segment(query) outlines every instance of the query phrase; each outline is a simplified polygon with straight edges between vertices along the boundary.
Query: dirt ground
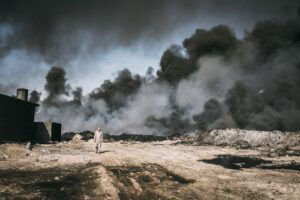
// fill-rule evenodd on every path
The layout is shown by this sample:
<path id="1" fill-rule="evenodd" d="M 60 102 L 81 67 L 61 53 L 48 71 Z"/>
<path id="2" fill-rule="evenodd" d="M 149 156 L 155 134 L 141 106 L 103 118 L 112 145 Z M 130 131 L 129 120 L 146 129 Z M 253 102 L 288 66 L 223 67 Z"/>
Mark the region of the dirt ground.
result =
<path id="1" fill-rule="evenodd" d="M 169 140 L 154 142 L 105 142 L 99 154 L 94 153 L 93 142 L 89 141 L 78 140 L 53 144 L 38 144 L 33 146 L 31 150 L 27 150 L 24 144 L 0 144 L 1 155 L 0 160 L 0 199 L 141 199 L 300 199 L 300 157 L 293 156 L 267 157 L 259 151 L 246 149 L 236 149 L 227 147 L 183 145 Z"/>

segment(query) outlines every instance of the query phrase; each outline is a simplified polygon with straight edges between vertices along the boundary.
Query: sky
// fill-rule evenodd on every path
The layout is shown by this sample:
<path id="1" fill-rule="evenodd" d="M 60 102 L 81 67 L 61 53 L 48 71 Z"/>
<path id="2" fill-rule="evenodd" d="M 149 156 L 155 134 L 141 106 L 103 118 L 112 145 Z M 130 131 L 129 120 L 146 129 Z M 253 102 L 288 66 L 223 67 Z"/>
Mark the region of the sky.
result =
<path id="1" fill-rule="evenodd" d="M 250 30 L 257 21 L 267 19 L 282 20 L 295 15 L 299 3 L 294 0 L 208 0 L 153 0 L 149 1 L 143 0 L 88 0 L 29 0 L 25 1 L 19 0 L 1 0 L 0 8 L 0 92 L 12 95 L 16 87 L 24 87 L 30 90 L 38 90 L 45 96 L 44 86 L 46 74 L 52 66 L 59 66 L 65 69 L 69 83 L 74 87 L 81 86 L 85 95 L 95 88 L 100 86 L 104 80 L 116 77 L 118 71 L 127 68 L 134 73 L 145 74 L 148 67 L 152 66 L 156 71 L 159 67 L 160 59 L 164 51 L 173 44 L 181 44 L 184 39 L 191 36 L 198 27 L 207 29 L 220 24 L 231 26 L 238 38 L 242 38 L 246 30 Z"/>

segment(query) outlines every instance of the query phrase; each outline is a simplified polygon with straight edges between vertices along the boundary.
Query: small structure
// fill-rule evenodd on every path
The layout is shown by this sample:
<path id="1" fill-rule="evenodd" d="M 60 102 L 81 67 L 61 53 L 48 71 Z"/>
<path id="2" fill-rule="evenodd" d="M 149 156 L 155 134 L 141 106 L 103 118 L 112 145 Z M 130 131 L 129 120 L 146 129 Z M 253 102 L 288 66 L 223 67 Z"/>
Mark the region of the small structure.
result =
<path id="1" fill-rule="evenodd" d="M 34 120 L 35 108 L 40 105 L 28 102 L 28 90 L 22 88 L 17 90 L 17 97 L 12 97 L 0 94 L 0 141 L 21 141 L 19 142 L 25 141 L 32 140 L 34 135 Z"/>
<path id="2" fill-rule="evenodd" d="M 17 97 L 12 97 L 0 94 L 0 141 L 12 141 L 16 142 L 35 141 L 39 143 L 47 143 L 50 141 L 61 141 L 61 124 L 50 122 L 34 122 L 35 108 L 40 105 L 28 101 L 28 90 L 23 88 L 17 89 Z"/>
<path id="3" fill-rule="evenodd" d="M 61 124 L 52 122 L 50 121 L 46 121 L 48 122 L 35 122 L 35 133 L 34 140 L 40 143 L 49 143 L 49 141 L 60 141 L 61 139 Z"/>

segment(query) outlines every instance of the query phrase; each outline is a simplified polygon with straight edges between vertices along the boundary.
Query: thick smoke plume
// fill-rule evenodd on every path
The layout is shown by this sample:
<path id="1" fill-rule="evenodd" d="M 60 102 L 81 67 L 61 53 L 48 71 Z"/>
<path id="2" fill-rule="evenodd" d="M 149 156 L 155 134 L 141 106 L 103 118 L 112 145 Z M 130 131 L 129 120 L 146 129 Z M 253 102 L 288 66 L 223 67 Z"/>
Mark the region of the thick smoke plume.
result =
<path id="1" fill-rule="evenodd" d="M 21 67 L 25 75 L 19 76 L 24 80 L 30 80 L 27 76 L 37 75 L 52 66 L 45 77 L 46 83 L 44 88 L 46 92 L 43 96 L 37 91 L 31 91 L 30 101 L 42 104 L 37 114 L 38 120 L 50 120 L 62 122 L 65 131 L 93 129 L 100 125 L 107 131 L 113 133 L 132 132 L 158 134 L 182 133 L 198 129 L 202 130 L 233 127 L 262 130 L 300 130 L 300 106 L 300 17 L 292 19 L 299 1 L 265 0 L 266 1 L 215 0 L 182 1 L 178 0 L 128 0 L 124 1 L 112 0 L 50 0 L 2 0 L 0 8 L 0 67 L 6 66 L 0 70 L 0 93 L 14 93 L 15 89 L 24 85 L 14 84 L 5 84 L 10 77 L 15 77 Z M 116 48 L 126 48 L 138 44 L 148 50 L 152 49 L 163 39 L 168 38 L 177 29 L 182 30 L 200 20 L 213 22 L 224 18 L 234 21 L 235 29 L 225 25 L 211 27 L 213 23 L 209 23 L 196 30 L 191 36 L 183 40 L 182 44 L 171 45 L 161 56 L 157 73 L 150 67 L 144 76 L 135 74 L 126 69 L 120 71 L 115 79 L 97 83 L 98 87 L 88 94 L 84 94 L 82 87 L 72 87 L 68 79 L 67 69 L 72 68 L 72 62 L 83 64 L 76 59 L 102 54 Z M 244 28 L 243 23 L 252 28 L 242 36 L 236 37 L 236 32 L 240 32 Z M 37 70 L 28 67 L 30 60 L 36 60 Z M 69 71 L 82 73 L 83 67 Z M 282 20 L 260 20 L 267 18 L 278 18 Z M 260 21 L 253 27 L 255 21 Z M 227 13 L 234 13 L 233 17 Z"/>
<path id="2" fill-rule="evenodd" d="M 126 104 L 128 96 L 135 94 L 140 87 L 142 83 L 142 78 L 138 75 L 132 75 L 130 71 L 127 69 L 121 70 L 118 74 L 117 78 L 112 82 L 109 80 L 105 80 L 103 84 L 98 88 L 94 89 L 89 96 L 90 98 L 95 100 L 99 99 L 103 99 L 107 102 L 109 107 L 113 110 L 118 109 Z"/>
<path id="3" fill-rule="evenodd" d="M 75 56 L 80 55 L 84 52 L 88 54 L 99 48 L 103 50 L 116 46 L 129 46 L 140 40 L 148 40 L 152 42 L 167 36 L 173 31 L 178 28 L 193 20 L 205 20 L 209 14 L 218 19 L 222 19 L 230 13 L 235 13 L 234 19 L 239 15 L 242 19 L 241 24 L 267 17 L 282 17 L 290 14 L 297 4 L 297 0 L 291 0 L 284 3 L 280 0 L 266 0 L 262 1 L 258 0 L 247 1 L 231 0 L 222 0 L 222 2 L 215 0 L 192 0 L 188 1 L 178 0 L 123 0 L 91 0 L 87 1 L 81 0 L 28 0 L 24 1 L 20 0 L 2 0 L 0 8 L 0 57 L 1 59 L 15 50 L 23 50 L 30 54 L 37 54 L 41 56 L 48 62 L 52 64 L 62 63 L 72 60 Z M 224 51 L 234 38 L 228 38 L 228 41 L 223 41 L 216 51 Z M 206 38 L 205 30 L 196 34 L 202 34 L 204 38 L 211 42 L 215 39 L 215 35 L 209 35 L 213 38 Z M 183 44 L 188 46 L 196 38 L 191 38 Z M 192 47 L 188 47 L 188 51 L 195 51 L 200 52 Z M 192 52 L 190 56 L 194 56 Z"/>
<path id="4" fill-rule="evenodd" d="M 50 119 L 63 122 L 65 130 L 75 130 L 92 129 L 101 124 L 105 130 L 112 133 L 131 132 L 158 134 L 170 134 L 176 132 L 182 133 L 198 129 L 204 130 L 219 128 L 237 128 L 263 130 L 271 130 L 294 131 L 300 129 L 300 18 L 283 21 L 261 21 L 241 39 L 236 38 L 234 30 L 224 25 L 214 27 L 208 30 L 197 29 L 193 35 L 183 41 L 182 45 L 173 45 L 163 53 L 160 63 L 161 69 L 157 72 L 157 76 L 153 75 L 153 69 L 149 68 L 145 76 L 134 75 L 127 69 L 121 70 L 115 80 L 108 80 L 89 94 L 83 97 L 81 88 L 72 89 L 67 82 L 66 74 L 62 68 L 54 67 L 47 73 L 45 89 L 48 93 L 38 117 L 45 119 Z"/>
<path id="5" fill-rule="evenodd" d="M 48 92 L 48 96 L 47 97 L 44 101 L 44 104 L 59 104 L 61 96 L 64 95 L 68 95 L 69 93 L 70 86 L 67 83 L 66 74 L 65 70 L 59 67 L 52 67 L 48 73 L 45 78 L 46 78 L 45 90 Z"/>

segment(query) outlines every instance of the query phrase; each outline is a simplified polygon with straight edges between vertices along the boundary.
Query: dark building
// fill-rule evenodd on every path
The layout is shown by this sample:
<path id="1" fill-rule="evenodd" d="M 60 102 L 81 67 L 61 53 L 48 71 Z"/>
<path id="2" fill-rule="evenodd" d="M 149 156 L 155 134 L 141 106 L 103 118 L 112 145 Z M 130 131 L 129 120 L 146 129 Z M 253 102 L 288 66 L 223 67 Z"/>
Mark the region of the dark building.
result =
<path id="1" fill-rule="evenodd" d="M 35 132 L 34 127 L 34 121 L 35 109 L 38 105 L 27 101 L 28 95 L 28 90 L 24 89 L 18 89 L 17 93 L 17 97 L 12 97 L 0 94 L 0 141 L 25 141 L 32 140 Z"/>
<path id="2" fill-rule="evenodd" d="M 49 121 L 45 122 L 34 122 L 35 108 L 40 105 L 28 102 L 28 90 L 23 88 L 17 90 L 17 97 L 12 97 L 0 94 L 0 141 L 14 141 L 16 142 L 33 141 L 41 143 L 47 143 L 50 141 L 61 141 L 61 124 Z"/>

